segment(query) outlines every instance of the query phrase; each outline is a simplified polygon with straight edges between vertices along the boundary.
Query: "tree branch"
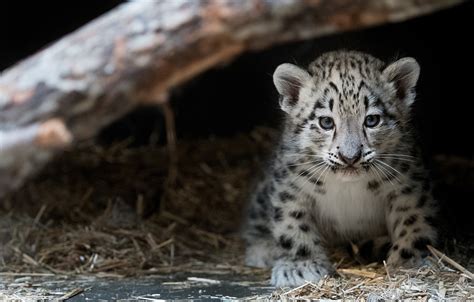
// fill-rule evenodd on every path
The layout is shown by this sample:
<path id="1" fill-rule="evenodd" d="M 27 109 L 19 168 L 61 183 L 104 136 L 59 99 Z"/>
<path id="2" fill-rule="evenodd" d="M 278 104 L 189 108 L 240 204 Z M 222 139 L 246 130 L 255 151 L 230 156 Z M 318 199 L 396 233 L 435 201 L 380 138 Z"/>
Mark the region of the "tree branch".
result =
<path id="1" fill-rule="evenodd" d="M 245 51 L 267 48 L 278 43 L 307 39 L 327 34 L 389 22 L 394 22 L 457 4 L 461 0 L 412 0 L 402 1 L 380 0 L 254 0 L 244 1 L 228 0 L 210 1 L 174 0 L 170 1 L 135 1 L 124 4 L 24 61 L 3 72 L 0 79 L 0 196 L 17 187 L 30 175 L 41 167 L 59 149 L 44 146 L 68 145 L 72 137 L 77 141 L 92 137 L 103 127 L 134 108 L 139 103 L 165 102 L 170 90 L 211 67 L 234 58 Z M 48 126 L 53 129 L 43 139 L 37 127 L 54 118 L 58 118 Z"/>

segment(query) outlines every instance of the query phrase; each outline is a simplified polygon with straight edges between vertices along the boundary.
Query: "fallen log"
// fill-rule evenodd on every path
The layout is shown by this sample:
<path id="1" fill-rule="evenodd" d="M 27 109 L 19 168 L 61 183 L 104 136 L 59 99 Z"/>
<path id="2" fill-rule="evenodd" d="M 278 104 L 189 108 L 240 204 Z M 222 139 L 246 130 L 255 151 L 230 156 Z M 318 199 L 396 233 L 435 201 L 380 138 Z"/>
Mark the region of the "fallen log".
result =
<path id="1" fill-rule="evenodd" d="M 212 0 L 206 1 L 175 0 L 171 1 L 140 1 L 130 2 L 122 5 L 31 57 L 3 72 L 0 78 L 0 196 L 13 189 L 17 188 L 33 173 L 38 170 L 62 148 L 93 136 L 103 127 L 131 110 L 139 104 L 163 104 L 172 89 L 209 68 L 230 60 L 246 51 L 262 49 L 280 43 L 307 39 L 319 36 L 383 23 L 400 21 L 460 3 L 462 0 L 411 0 L 403 1 L 381 0 L 243 0 Z"/>

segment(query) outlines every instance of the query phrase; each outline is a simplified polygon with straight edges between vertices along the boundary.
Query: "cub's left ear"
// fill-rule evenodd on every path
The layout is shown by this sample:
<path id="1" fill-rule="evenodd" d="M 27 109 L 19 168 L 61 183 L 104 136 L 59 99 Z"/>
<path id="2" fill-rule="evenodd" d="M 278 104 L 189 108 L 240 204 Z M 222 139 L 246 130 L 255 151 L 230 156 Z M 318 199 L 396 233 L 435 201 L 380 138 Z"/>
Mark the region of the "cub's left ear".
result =
<path id="1" fill-rule="evenodd" d="M 387 81 L 393 83 L 398 98 L 404 101 L 407 105 L 411 105 L 414 101 L 414 89 L 418 80 L 420 72 L 420 67 L 416 60 L 410 57 L 406 57 L 399 60 L 389 65 L 384 69 L 382 73 Z"/>

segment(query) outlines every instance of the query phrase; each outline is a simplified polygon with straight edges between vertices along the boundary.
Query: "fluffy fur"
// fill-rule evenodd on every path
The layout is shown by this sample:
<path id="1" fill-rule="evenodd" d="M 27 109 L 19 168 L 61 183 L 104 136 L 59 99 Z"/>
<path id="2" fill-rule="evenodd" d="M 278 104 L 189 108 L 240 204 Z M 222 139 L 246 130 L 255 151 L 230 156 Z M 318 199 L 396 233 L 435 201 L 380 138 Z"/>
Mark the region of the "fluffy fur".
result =
<path id="1" fill-rule="evenodd" d="M 406 58 L 387 64 L 367 54 L 350 51 L 339 51 L 324 54 L 315 60 L 306 70 L 291 64 L 281 64 L 274 73 L 274 83 L 281 97 L 280 104 L 286 116 L 283 134 L 270 164 L 252 196 L 247 211 L 247 218 L 243 234 L 248 246 L 246 256 L 247 265 L 272 268 L 272 284 L 276 286 L 296 286 L 308 281 L 316 281 L 334 270 L 326 254 L 326 248 L 364 240 L 363 250 L 374 259 L 387 259 L 388 265 L 394 267 L 419 265 L 426 250 L 426 245 L 434 243 L 437 236 L 433 221 L 436 213 L 436 205 L 431 194 L 431 186 L 422 164 L 410 122 L 410 107 L 415 99 L 415 87 L 419 74 L 419 65 L 413 58 Z M 379 252 L 388 250 L 388 255 L 374 255 Z"/>

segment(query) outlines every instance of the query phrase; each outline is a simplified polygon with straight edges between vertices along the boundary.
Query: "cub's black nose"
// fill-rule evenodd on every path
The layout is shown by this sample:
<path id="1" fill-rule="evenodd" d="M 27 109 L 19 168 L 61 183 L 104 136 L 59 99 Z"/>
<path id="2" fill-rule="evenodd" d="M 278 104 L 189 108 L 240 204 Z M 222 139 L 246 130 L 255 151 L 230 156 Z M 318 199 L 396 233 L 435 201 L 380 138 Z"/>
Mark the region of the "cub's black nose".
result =
<path id="1" fill-rule="evenodd" d="M 353 154 L 349 156 L 344 154 L 340 152 L 338 153 L 339 157 L 342 161 L 348 165 L 352 165 L 356 163 L 356 162 L 360 160 L 361 156 L 361 151 L 359 151 L 355 154 Z"/>

